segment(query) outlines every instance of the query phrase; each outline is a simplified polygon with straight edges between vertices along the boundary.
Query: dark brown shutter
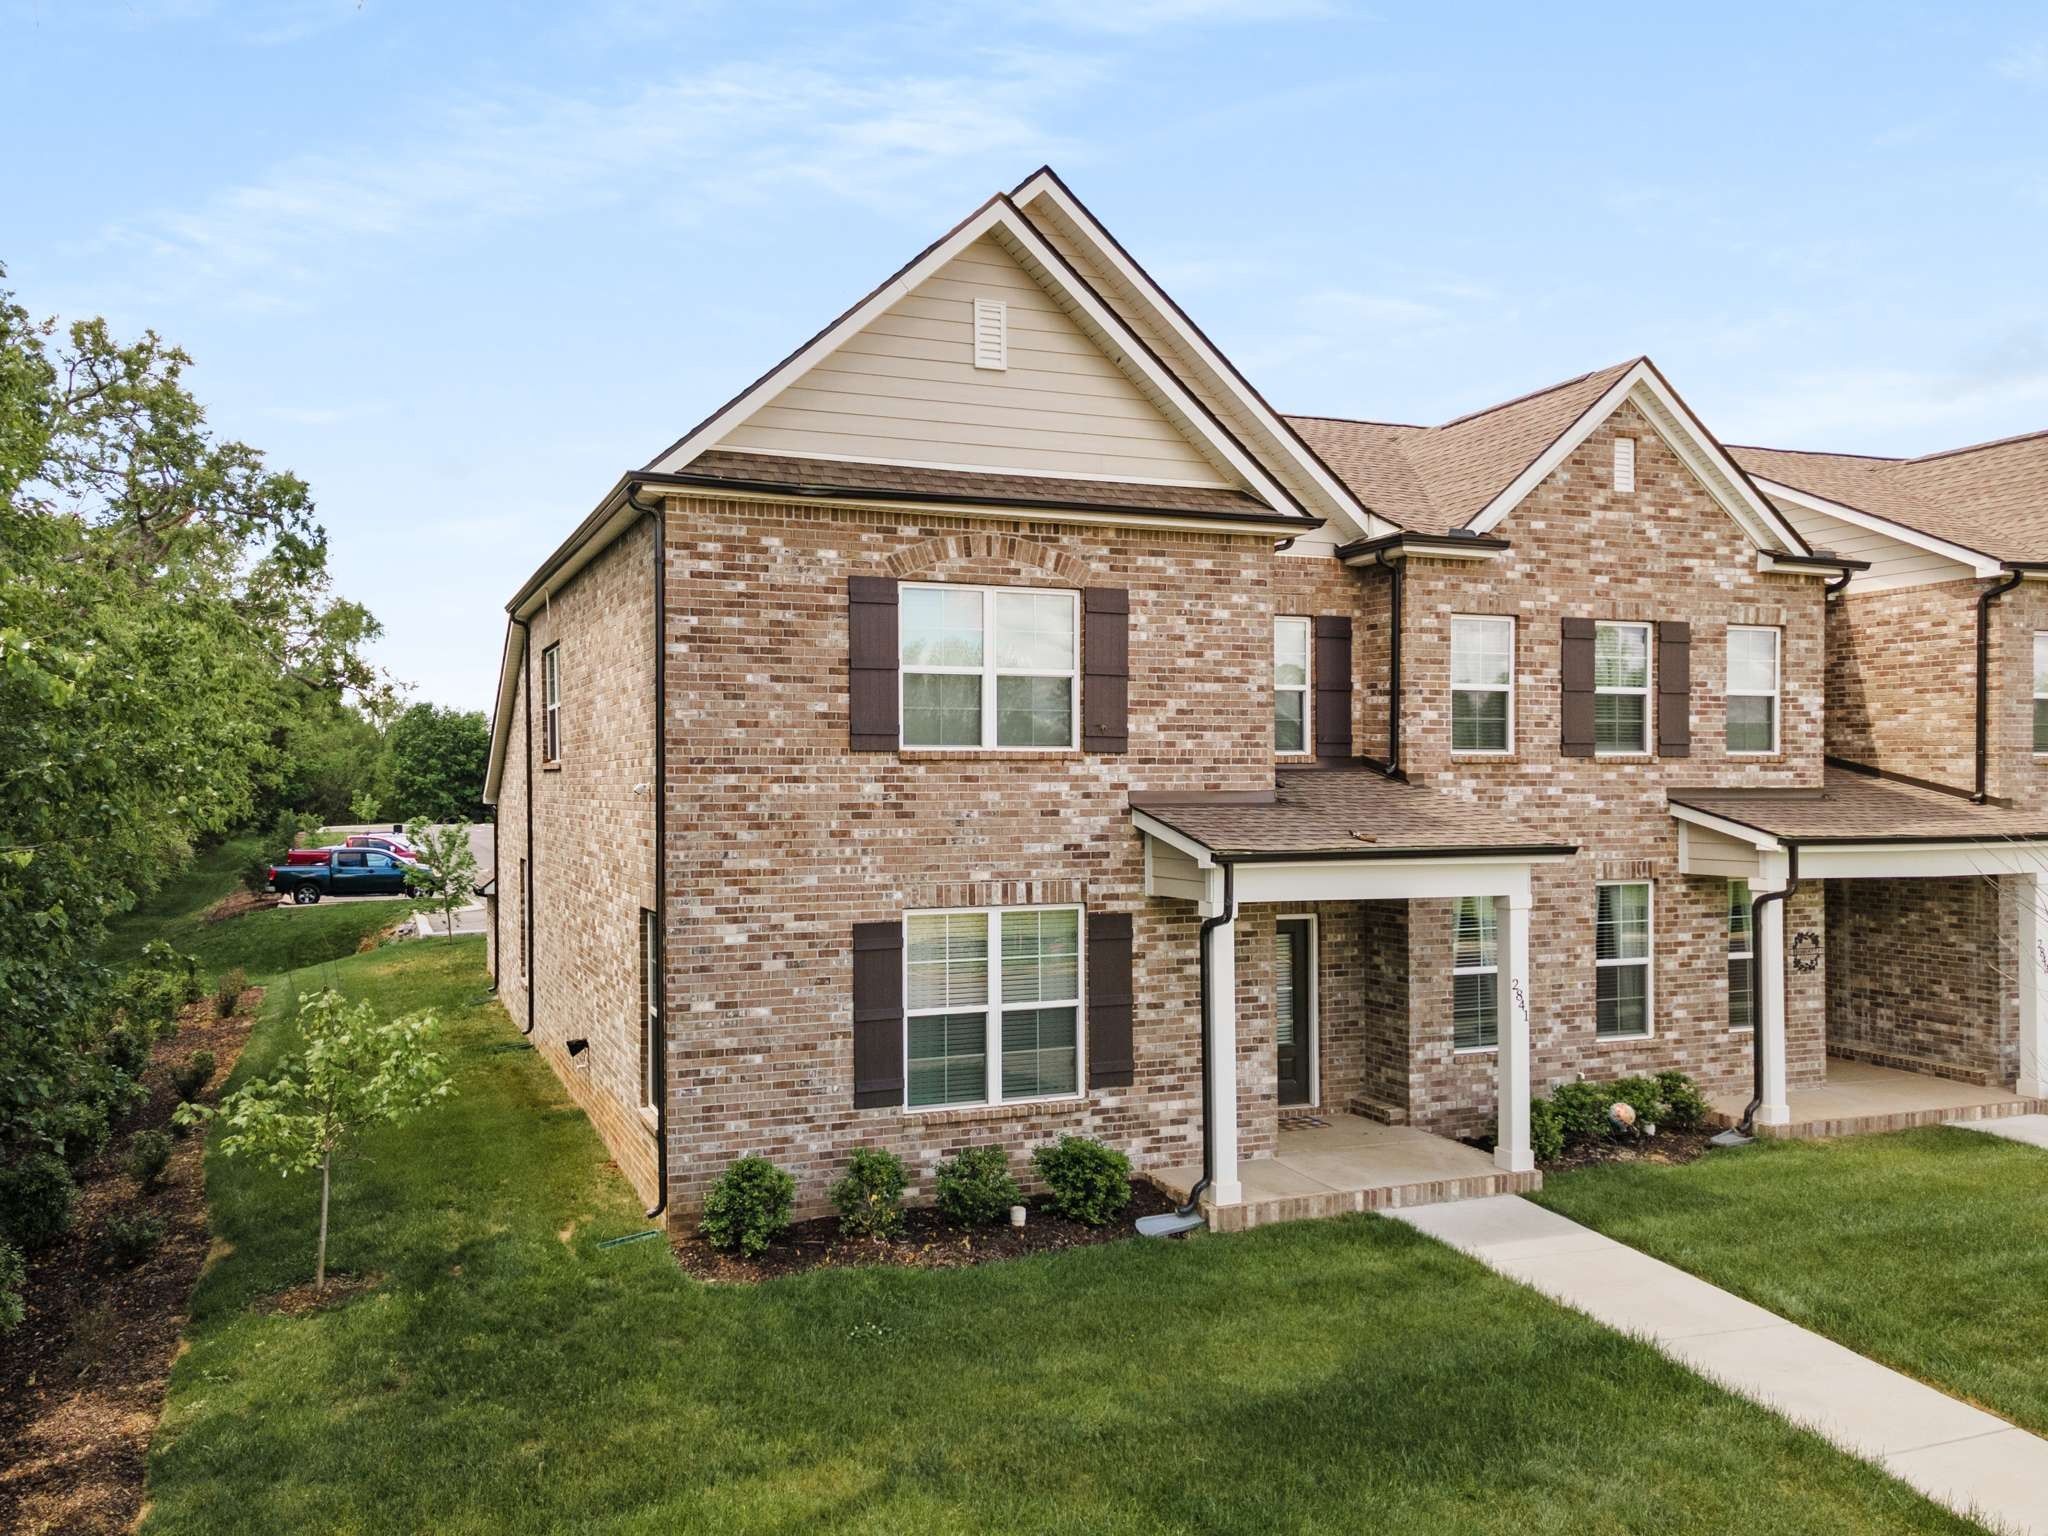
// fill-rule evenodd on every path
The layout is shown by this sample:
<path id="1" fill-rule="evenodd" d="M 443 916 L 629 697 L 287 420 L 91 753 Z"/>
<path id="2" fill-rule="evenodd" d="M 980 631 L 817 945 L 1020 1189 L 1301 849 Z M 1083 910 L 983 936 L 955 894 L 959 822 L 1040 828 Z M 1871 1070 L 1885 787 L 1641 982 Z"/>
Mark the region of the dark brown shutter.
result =
<path id="1" fill-rule="evenodd" d="M 1560 707 L 1562 756 L 1587 757 L 1595 755 L 1595 621 L 1588 618 L 1563 618 L 1561 629 Z"/>
<path id="2" fill-rule="evenodd" d="M 1314 643 L 1314 750 L 1319 758 L 1349 759 L 1352 754 L 1352 620 L 1345 616 L 1317 616 L 1313 621 Z"/>
<path id="3" fill-rule="evenodd" d="M 850 748 L 854 751 L 897 751 L 899 746 L 898 621 L 898 584 L 894 579 L 854 576 L 848 578 L 850 644 L 849 667 Z"/>
<path id="4" fill-rule="evenodd" d="M 1087 970 L 1088 1000 L 1088 1083 L 1091 1088 L 1130 1086 L 1133 1080 L 1132 978 L 1133 958 L 1132 917 L 1127 913 L 1090 914 L 1087 919 L 1088 945 Z"/>
<path id="5" fill-rule="evenodd" d="M 852 925 L 854 1105 L 859 1108 L 903 1105 L 904 1097 L 903 929 L 900 922 L 871 922 Z"/>
<path id="6" fill-rule="evenodd" d="M 1098 753 L 1122 753 L 1128 750 L 1128 593 L 1121 589 L 1084 588 L 1082 749 Z"/>
<path id="7" fill-rule="evenodd" d="M 1657 751 L 1659 756 L 1686 757 L 1690 755 L 1689 703 L 1690 689 L 1690 625 L 1682 621 L 1660 621 L 1657 625 L 1656 689 L 1657 697 Z"/>

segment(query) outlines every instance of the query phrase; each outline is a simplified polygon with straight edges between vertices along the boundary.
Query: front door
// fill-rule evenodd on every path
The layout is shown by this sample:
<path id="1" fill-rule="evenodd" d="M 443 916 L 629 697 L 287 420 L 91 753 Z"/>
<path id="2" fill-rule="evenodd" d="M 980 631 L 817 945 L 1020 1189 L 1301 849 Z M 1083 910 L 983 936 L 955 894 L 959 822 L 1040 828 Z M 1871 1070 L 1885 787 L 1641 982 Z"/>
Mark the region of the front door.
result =
<path id="1" fill-rule="evenodd" d="M 1286 918 L 1276 921 L 1274 963 L 1275 1032 L 1277 1059 L 1278 1101 L 1281 1107 L 1313 1103 L 1313 923 L 1307 918 Z"/>

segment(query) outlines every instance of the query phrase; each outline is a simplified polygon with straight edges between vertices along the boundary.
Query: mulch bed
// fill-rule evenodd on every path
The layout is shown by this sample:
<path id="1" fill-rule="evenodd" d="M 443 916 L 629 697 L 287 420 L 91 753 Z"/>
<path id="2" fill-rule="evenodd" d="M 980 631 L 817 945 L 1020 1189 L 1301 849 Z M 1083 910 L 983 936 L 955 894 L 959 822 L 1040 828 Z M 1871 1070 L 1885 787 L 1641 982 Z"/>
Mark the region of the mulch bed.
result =
<path id="1" fill-rule="evenodd" d="M 1539 1171 L 1546 1174 L 1611 1163 L 1688 1164 L 1708 1154 L 1712 1137 L 1718 1132 L 1712 1128 L 1684 1131 L 1662 1128 L 1654 1137 L 1611 1138 L 1579 1142 L 1570 1146 L 1556 1159 L 1539 1163 Z M 1494 1144 L 1485 1138 L 1465 1138 L 1466 1144 L 1490 1153 Z"/>
<path id="2" fill-rule="evenodd" d="M 247 1040 L 262 989 L 245 990 L 231 1019 L 218 1018 L 210 997 L 183 1010 L 179 1031 L 156 1044 L 144 1080 L 151 1098 L 116 1128 L 105 1150 L 76 1173 L 81 1190 L 71 1231 L 30 1258 L 24 1323 L 0 1345 L 0 1531 L 32 1533 L 126 1532 L 140 1510 L 146 1454 L 158 1418 L 190 1295 L 209 1252 L 203 1182 L 204 1135 L 196 1132 L 177 1140 L 162 1187 L 145 1196 L 119 1164 L 134 1131 L 167 1128 L 178 1099 L 168 1083 L 172 1066 L 203 1047 L 217 1056 L 216 1074 L 201 1099 L 213 1103 Z M 167 1232 L 153 1254 L 128 1266 L 109 1256 L 100 1234 L 108 1215 L 141 1210 L 164 1218 Z"/>
<path id="3" fill-rule="evenodd" d="M 1174 1202 L 1146 1181 L 1135 1180 L 1130 1203 L 1116 1220 L 1101 1227 L 1089 1227 L 1053 1213 L 1040 1198 L 1027 1200 L 1027 1225 L 1019 1230 L 1006 1225 L 963 1229 L 952 1225 L 933 1207 L 907 1209 L 902 1232 L 894 1239 L 842 1238 L 836 1215 L 794 1222 L 755 1260 L 719 1252 L 693 1233 L 672 1236 L 671 1247 L 682 1268 L 694 1277 L 715 1282 L 757 1282 L 825 1268 L 880 1266 L 932 1269 L 960 1268 L 1133 1238 L 1138 1217 L 1174 1210 Z"/>
<path id="4" fill-rule="evenodd" d="M 274 893 L 254 893 L 244 888 L 235 890 L 206 910 L 202 920 L 209 924 L 215 924 L 258 910 L 266 910 L 280 905 L 283 898 Z"/>

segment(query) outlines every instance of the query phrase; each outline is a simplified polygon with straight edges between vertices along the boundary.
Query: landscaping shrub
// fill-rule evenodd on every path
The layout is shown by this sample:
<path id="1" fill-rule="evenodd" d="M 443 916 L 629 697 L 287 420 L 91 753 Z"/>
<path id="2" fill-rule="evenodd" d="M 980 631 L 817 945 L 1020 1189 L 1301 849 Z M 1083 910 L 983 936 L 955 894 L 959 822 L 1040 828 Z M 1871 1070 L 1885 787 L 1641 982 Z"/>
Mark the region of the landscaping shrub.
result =
<path id="1" fill-rule="evenodd" d="M 830 1188 L 828 1195 L 840 1215 L 840 1231 L 847 1236 L 890 1237 L 902 1227 L 902 1197 L 908 1179 L 901 1158 L 883 1149 L 859 1148 L 852 1153 L 846 1174 Z"/>
<path id="2" fill-rule="evenodd" d="M 1538 1099 L 1531 1102 L 1530 1109 L 1530 1131 L 1531 1147 L 1534 1158 L 1539 1164 L 1557 1159 L 1564 1151 L 1565 1137 L 1561 1114 L 1553 1102 Z"/>
<path id="3" fill-rule="evenodd" d="M 131 1139 L 123 1162 L 127 1171 L 140 1182 L 145 1189 L 154 1189 L 160 1184 L 173 1151 L 173 1139 L 166 1131 L 145 1130 L 135 1134 Z"/>
<path id="4" fill-rule="evenodd" d="M 102 1041 L 102 1060 L 128 1079 L 139 1078 L 147 1066 L 155 1036 L 155 1026 L 125 1016 L 121 1021 L 108 1029 Z"/>
<path id="5" fill-rule="evenodd" d="M 166 1225 L 163 1217 L 142 1213 L 114 1213 L 107 1218 L 102 1233 L 103 1240 L 110 1255 L 118 1262 L 131 1265 L 142 1261 L 155 1251 L 165 1233 Z"/>
<path id="6" fill-rule="evenodd" d="M 999 1146 L 967 1148 L 940 1163 L 935 1176 L 935 1194 L 938 1207 L 947 1220 L 959 1226 L 989 1225 L 1004 1219 L 1010 1207 L 1021 1202 L 1021 1189 L 1010 1172 L 1007 1152 Z"/>
<path id="7" fill-rule="evenodd" d="M 215 1012 L 218 1017 L 227 1018 L 234 1014 L 242 993 L 246 988 L 247 982 L 245 970 L 239 966 L 231 969 L 222 976 L 217 984 L 214 998 Z"/>
<path id="8" fill-rule="evenodd" d="M 63 1159 L 49 1152 L 30 1152 L 0 1167 L 0 1234 L 24 1250 L 34 1250 L 67 1230 L 71 1223 L 77 1190 Z"/>
<path id="9" fill-rule="evenodd" d="M 214 1052 L 202 1049 L 194 1052 L 172 1070 L 172 1085 L 180 1101 L 190 1102 L 210 1083 L 216 1064 Z"/>
<path id="10" fill-rule="evenodd" d="M 1033 1154 L 1033 1167 L 1048 1186 L 1053 1207 L 1061 1214 L 1090 1226 L 1104 1225 L 1123 1209 L 1130 1199 L 1130 1163 L 1124 1154 L 1088 1138 L 1066 1136 Z"/>
<path id="11" fill-rule="evenodd" d="M 1649 1078 L 1634 1076 L 1618 1079 L 1603 1088 L 1608 1104 L 1627 1103 L 1635 1113 L 1635 1125 L 1639 1129 L 1662 1121 L 1663 1096 L 1657 1083 Z"/>
<path id="12" fill-rule="evenodd" d="M 1608 1111 L 1613 1099 L 1602 1085 L 1586 1082 L 1572 1082 L 1559 1085 L 1552 1093 L 1551 1102 L 1558 1115 L 1564 1140 L 1567 1144 L 1608 1136 L 1611 1128 Z"/>
<path id="13" fill-rule="evenodd" d="M 21 1323 L 25 1315 L 25 1308 L 21 1293 L 25 1283 L 25 1265 L 20 1251 L 4 1239 L 0 1239 L 0 1336 L 10 1332 Z"/>
<path id="14" fill-rule="evenodd" d="M 732 1163 L 707 1196 L 699 1232 L 715 1247 L 753 1257 L 764 1251 L 771 1239 L 788 1225 L 795 1192 L 794 1178 L 763 1157 L 745 1156 Z"/>
<path id="15" fill-rule="evenodd" d="M 1704 1127 L 1711 1111 L 1708 1102 L 1695 1083 L 1684 1073 L 1676 1070 L 1667 1070 L 1657 1074 L 1655 1083 L 1664 1102 L 1663 1123 L 1676 1130 L 1694 1130 Z"/>

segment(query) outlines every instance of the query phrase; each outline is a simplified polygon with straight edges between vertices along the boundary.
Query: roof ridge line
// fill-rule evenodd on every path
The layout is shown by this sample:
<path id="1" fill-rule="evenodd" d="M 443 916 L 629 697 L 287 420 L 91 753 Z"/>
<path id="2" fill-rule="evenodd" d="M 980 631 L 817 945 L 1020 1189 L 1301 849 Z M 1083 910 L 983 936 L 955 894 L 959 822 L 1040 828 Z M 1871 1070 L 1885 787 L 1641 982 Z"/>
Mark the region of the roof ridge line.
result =
<path id="1" fill-rule="evenodd" d="M 1332 415 L 1318 413 L 1289 411 L 1281 413 L 1284 419 L 1325 421 L 1357 425 L 1366 425 L 1424 431 L 1437 430 L 1426 424 Z"/>
<path id="2" fill-rule="evenodd" d="M 1788 454 L 1801 456 L 1856 459 L 1881 464 L 1897 464 L 1913 462 L 1912 460 L 1891 456 L 1827 450 L 1773 447 L 1761 444 L 1743 444 L 1729 443 L 1723 445 L 1731 452 L 1739 450 Z"/>
<path id="3" fill-rule="evenodd" d="M 1986 450 L 2011 444 L 2044 438 L 2048 438 L 2048 429 L 2038 429 L 2001 438 L 1913 457 L 1892 461 L 1902 465 L 1917 464 Z"/>
<path id="4" fill-rule="evenodd" d="M 1589 370 L 1581 374 L 1453 418 L 1430 430 L 1445 430 L 1493 413 L 1576 385 L 1601 374 L 1624 371 L 1648 360 L 1647 354 L 1640 354 L 1619 363 Z"/>

